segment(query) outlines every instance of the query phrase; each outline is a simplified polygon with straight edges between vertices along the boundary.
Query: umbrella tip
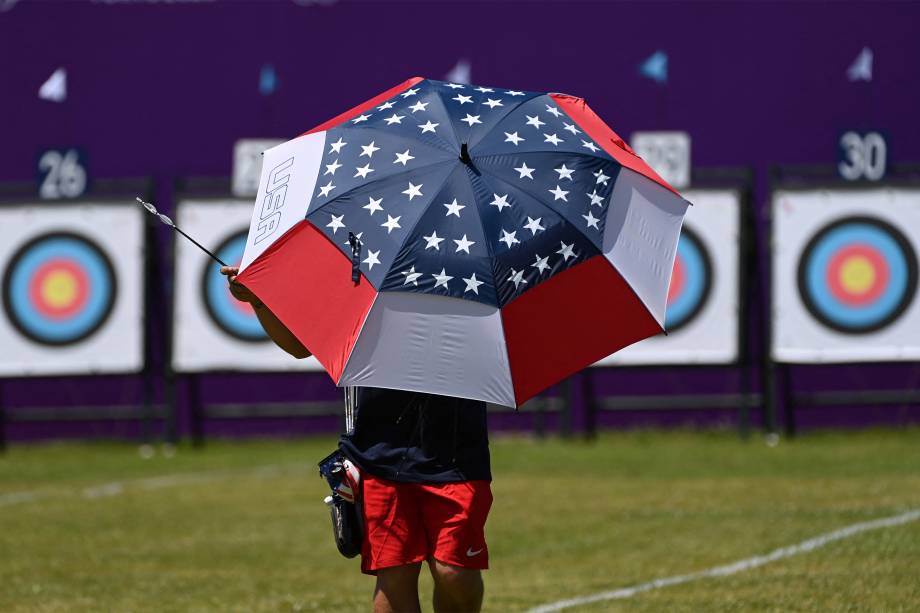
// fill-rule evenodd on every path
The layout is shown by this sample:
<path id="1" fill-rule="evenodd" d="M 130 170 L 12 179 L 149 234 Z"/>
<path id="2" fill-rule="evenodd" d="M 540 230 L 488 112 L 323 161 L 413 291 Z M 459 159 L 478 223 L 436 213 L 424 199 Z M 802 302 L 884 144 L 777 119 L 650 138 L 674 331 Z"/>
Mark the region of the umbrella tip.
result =
<path id="1" fill-rule="evenodd" d="M 471 164 L 471 158 L 469 154 L 468 147 L 467 143 L 461 143 L 461 150 L 459 159 L 466 164 Z"/>

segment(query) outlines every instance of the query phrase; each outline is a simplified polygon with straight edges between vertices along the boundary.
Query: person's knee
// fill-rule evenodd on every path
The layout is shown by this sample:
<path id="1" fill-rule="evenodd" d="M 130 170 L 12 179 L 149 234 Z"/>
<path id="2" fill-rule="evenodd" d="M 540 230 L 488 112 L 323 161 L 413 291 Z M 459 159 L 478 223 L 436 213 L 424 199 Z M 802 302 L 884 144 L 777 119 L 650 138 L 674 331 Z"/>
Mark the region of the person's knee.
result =
<path id="1" fill-rule="evenodd" d="M 378 570 L 375 593 L 375 611 L 418 611 L 418 579 L 421 563 L 387 568 Z"/>
<path id="2" fill-rule="evenodd" d="M 458 567 L 435 560 L 430 565 L 437 589 L 441 591 L 445 600 L 453 603 L 452 610 L 463 611 L 478 611 L 481 606 L 483 595 L 483 584 L 481 570 Z"/>

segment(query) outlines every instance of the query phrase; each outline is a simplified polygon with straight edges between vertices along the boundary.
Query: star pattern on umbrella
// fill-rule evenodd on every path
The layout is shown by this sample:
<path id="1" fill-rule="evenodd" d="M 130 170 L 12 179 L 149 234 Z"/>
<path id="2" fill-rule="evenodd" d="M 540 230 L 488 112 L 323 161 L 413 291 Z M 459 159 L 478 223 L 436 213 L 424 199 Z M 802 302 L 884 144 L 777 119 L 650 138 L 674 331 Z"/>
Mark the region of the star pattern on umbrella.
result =
<path id="1" fill-rule="evenodd" d="M 322 164 L 307 218 L 334 241 L 350 260 L 352 247 L 342 241 L 339 230 L 359 236 L 360 269 L 378 290 L 429 293 L 502 305 L 601 251 L 608 206 L 621 167 L 550 96 L 538 93 L 425 80 L 381 102 L 327 131 Z M 468 145 L 470 166 L 460 161 L 460 143 Z"/>

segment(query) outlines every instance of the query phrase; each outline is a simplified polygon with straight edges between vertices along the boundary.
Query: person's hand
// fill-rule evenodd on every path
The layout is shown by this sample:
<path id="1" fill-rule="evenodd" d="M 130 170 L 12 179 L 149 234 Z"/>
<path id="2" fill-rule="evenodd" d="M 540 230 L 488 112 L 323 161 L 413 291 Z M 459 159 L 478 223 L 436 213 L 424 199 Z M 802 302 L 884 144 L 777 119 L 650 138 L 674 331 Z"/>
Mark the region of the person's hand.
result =
<path id="1" fill-rule="evenodd" d="M 230 291 L 234 298 L 240 301 L 249 303 L 255 306 L 261 305 L 261 302 L 247 287 L 235 280 L 239 272 L 239 267 L 231 266 L 224 266 L 220 268 L 220 273 L 228 277 L 229 287 Z"/>

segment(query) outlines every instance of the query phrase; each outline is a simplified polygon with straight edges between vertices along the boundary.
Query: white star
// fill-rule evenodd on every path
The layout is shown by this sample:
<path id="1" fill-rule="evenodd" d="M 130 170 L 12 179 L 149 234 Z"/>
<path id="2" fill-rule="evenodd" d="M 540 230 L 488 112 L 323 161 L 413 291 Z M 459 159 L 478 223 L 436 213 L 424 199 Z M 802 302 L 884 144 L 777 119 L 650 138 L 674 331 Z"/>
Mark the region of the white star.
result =
<path id="1" fill-rule="evenodd" d="M 326 165 L 326 170 L 323 175 L 330 174 L 335 174 L 336 170 L 343 165 L 339 164 L 337 159 L 331 164 Z"/>
<path id="2" fill-rule="evenodd" d="M 490 205 L 496 206 L 501 213 L 504 207 L 510 207 L 511 205 L 507 200 L 508 194 L 500 196 L 494 193 L 493 195 L 494 197 L 493 201 L 490 202 Z"/>
<path id="3" fill-rule="evenodd" d="M 597 194 L 596 189 L 590 193 L 586 194 L 591 200 L 591 205 L 603 206 L 603 197 Z"/>
<path id="4" fill-rule="evenodd" d="M 589 141 L 582 140 L 582 145 L 586 148 L 593 152 L 597 152 L 598 148 L 595 146 L 593 142 Z"/>
<path id="5" fill-rule="evenodd" d="M 396 158 L 393 164 L 399 163 L 405 166 L 408 161 L 416 158 L 410 155 L 410 150 L 407 148 L 405 152 L 396 154 Z"/>
<path id="6" fill-rule="evenodd" d="M 331 222 L 325 226 L 332 229 L 334 235 L 340 227 L 344 229 L 345 225 L 342 221 L 344 215 L 336 216 L 330 214 Z"/>
<path id="7" fill-rule="evenodd" d="M 503 229 L 502 230 L 503 236 L 498 240 L 501 242 L 505 242 L 509 249 L 513 246 L 511 245 L 521 243 L 516 237 L 516 231 L 510 233 Z"/>
<path id="8" fill-rule="evenodd" d="M 542 217 L 534 219 L 528 216 L 528 223 L 524 225 L 524 228 L 529 229 L 534 236 L 538 231 L 546 230 L 541 224 Z"/>
<path id="9" fill-rule="evenodd" d="M 418 285 L 418 278 L 422 276 L 422 273 L 416 273 L 414 265 L 407 271 L 402 271 L 401 275 L 402 274 L 406 276 L 404 283 L 405 285 L 411 282 L 416 286 Z"/>
<path id="10" fill-rule="evenodd" d="M 367 155 L 369 158 L 372 157 L 373 153 L 379 150 L 380 148 L 375 146 L 375 142 L 371 141 L 369 145 L 361 146 L 362 152 L 359 156 L 360 157 Z"/>
<path id="11" fill-rule="evenodd" d="M 330 154 L 334 153 L 338 154 L 342 148 L 348 143 L 344 142 L 340 136 L 336 142 L 330 144 Z"/>
<path id="12" fill-rule="evenodd" d="M 499 100 L 489 98 L 486 102 L 481 103 L 490 107 L 490 109 L 494 109 L 495 107 L 504 106 L 502 102 Z"/>
<path id="13" fill-rule="evenodd" d="M 368 257 L 362 261 L 364 263 L 368 265 L 368 270 L 372 270 L 373 266 L 381 263 L 378 258 L 380 251 L 381 250 L 375 251 L 368 250 Z"/>
<path id="14" fill-rule="evenodd" d="M 555 252 L 561 254 L 566 262 L 570 257 L 576 257 L 576 256 L 573 250 L 574 243 L 568 245 L 561 241 L 561 248 Z"/>
<path id="15" fill-rule="evenodd" d="M 375 170 L 370 167 L 369 163 L 362 167 L 356 167 L 356 173 L 353 178 L 361 177 L 362 178 L 366 178 L 368 174 Z"/>
<path id="16" fill-rule="evenodd" d="M 532 179 L 534 179 L 532 174 L 535 169 L 527 167 L 526 163 L 522 163 L 522 165 L 513 169 L 520 173 L 519 179 L 523 179 L 525 177 Z"/>
<path id="17" fill-rule="evenodd" d="M 545 270 L 550 268 L 548 264 L 548 256 L 541 258 L 537 253 L 535 258 L 535 262 L 529 266 L 537 268 L 541 275 Z"/>
<path id="18" fill-rule="evenodd" d="M 369 119 L 370 115 L 365 114 L 361 114 L 361 115 L 352 120 L 355 124 L 363 122 L 365 122 Z"/>
<path id="19" fill-rule="evenodd" d="M 470 254 L 469 247 L 475 244 L 475 241 L 469 241 L 466 234 L 464 234 L 461 239 L 452 239 L 457 245 L 455 252 L 456 253 L 463 251 L 468 254 Z"/>
<path id="20" fill-rule="evenodd" d="M 416 104 L 412 105 L 408 108 L 414 113 L 418 111 L 422 111 L 427 110 L 426 108 L 429 102 L 425 102 L 417 101 Z"/>
<path id="21" fill-rule="evenodd" d="M 523 279 L 524 271 L 516 271 L 513 267 L 511 270 L 511 274 L 507 280 L 508 281 L 512 281 L 515 285 L 515 289 L 519 288 L 520 284 L 527 284 L 527 281 Z"/>
<path id="22" fill-rule="evenodd" d="M 594 218 L 592 212 L 589 210 L 587 215 L 581 215 L 586 220 L 588 228 L 592 228 L 599 229 L 598 225 L 597 225 L 600 220 L 596 218 Z"/>
<path id="23" fill-rule="evenodd" d="M 367 209 L 372 217 L 376 211 L 381 211 L 384 209 L 380 205 L 382 198 L 375 199 L 369 196 L 369 203 L 365 205 L 361 208 Z"/>
<path id="24" fill-rule="evenodd" d="M 435 279 L 436 283 L 434 287 L 442 286 L 449 290 L 448 281 L 454 278 L 453 277 L 445 274 L 445 269 L 442 266 L 442 271 L 438 274 L 432 274 L 431 276 Z"/>
<path id="25" fill-rule="evenodd" d="M 466 284 L 466 288 L 464 291 L 465 294 L 468 291 L 473 291 L 478 296 L 478 287 L 485 283 L 477 280 L 475 272 L 468 278 L 463 278 L 463 280 Z"/>
<path id="26" fill-rule="evenodd" d="M 553 144 L 554 146 L 558 146 L 559 142 L 560 143 L 565 141 L 563 139 L 559 139 L 555 133 L 549 134 L 544 133 L 545 141 L 543 142 L 548 142 Z"/>
<path id="27" fill-rule="evenodd" d="M 459 102 L 461 106 L 462 105 L 466 103 L 472 103 L 472 97 L 470 96 L 466 96 L 459 94 L 455 97 L 451 99 Z"/>
<path id="28" fill-rule="evenodd" d="M 505 142 L 510 142 L 517 146 L 520 142 L 526 139 L 519 137 L 516 131 L 512 133 L 504 133 L 506 137 Z"/>
<path id="29" fill-rule="evenodd" d="M 423 184 L 413 185 L 410 180 L 408 189 L 402 191 L 401 193 L 408 195 L 410 201 L 417 196 L 423 196 L 422 192 L 420 191 Z"/>
<path id="30" fill-rule="evenodd" d="M 511 96 L 521 96 L 525 95 L 524 92 L 519 91 L 515 90 L 508 90 L 506 93 Z"/>
<path id="31" fill-rule="evenodd" d="M 405 98 L 416 95 L 419 91 L 416 87 L 411 89 L 407 90 L 400 95 L 404 98 Z"/>
<path id="32" fill-rule="evenodd" d="M 480 124 L 482 123 L 479 118 L 479 115 L 473 116 L 468 114 L 463 118 L 459 121 L 467 122 L 471 128 L 474 124 Z"/>
<path id="33" fill-rule="evenodd" d="M 538 116 L 531 116 L 527 115 L 527 120 L 526 124 L 531 125 L 536 128 L 538 128 L 546 123 L 540 120 Z"/>
<path id="34" fill-rule="evenodd" d="M 592 173 L 596 178 L 596 183 L 606 185 L 610 177 L 604 174 L 602 169 L 598 169 L 598 172 Z"/>
<path id="35" fill-rule="evenodd" d="M 554 202 L 561 199 L 567 203 L 567 195 L 569 192 L 561 189 L 558 183 L 555 189 L 546 190 L 554 195 Z"/>
<path id="36" fill-rule="evenodd" d="M 546 107 L 547 112 L 551 113 L 552 114 L 556 117 L 560 117 L 561 115 L 560 111 L 555 107 L 551 105 L 547 104 Z"/>
<path id="37" fill-rule="evenodd" d="M 494 91 L 493 89 L 484 87 L 478 87 L 474 89 L 483 93 L 490 93 Z"/>
<path id="38" fill-rule="evenodd" d="M 437 126 L 439 126 L 439 123 L 432 123 L 429 119 L 425 124 L 421 124 L 417 126 L 422 129 L 422 133 L 430 132 L 434 133 Z"/>
<path id="39" fill-rule="evenodd" d="M 378 110 L 387 110 L 393 107 L 396 104 L 392 101 L 388 101 L 383 104 L 377 107 Z"/>
<path id="40" fill-rule="evenodd" d="M 434 248 L 435 250 L 439 250 L 440 241 L 442 243 L 445 239 L 437 236 L 436 231 L 432 231 L 432 234 L 429 236 L 423 236 L 423 239 L 427 242 L 425 249 Z"/>
<path id="41" fill-rule="evenodd" d="M 381 227 L 386 227 L 388 236 L 394 228 L 401 228 L 400 224 L 398 223 L 402 216 L 393 217 L 388 214 L 388 220 L 381 225 Z"/>
<path id="42" fill-rule="evenodd" d="M 444 206 L 448 208 L 446 216 L 454 215 L 460 218 L 460 210 L 467 205 L 458 204 L 456 197 L 451 203 L 444 203 Z"/>
<path id="43" fill-rule="evenodd" d="M 564 130 L 570 131 L 573 135 L 577 135 L 578 134 L 582 132 L 576 128 L 574 124 L 566 123 L 568 122 L 563 122 L 565 127 L 564 126 Z"/>
<path id="44" fill-rule="evenodd" d="M 446 83 L 445 86 L 454 89 L 460 89 L 464 88 L 464 85 L 459 84 L 455 83 Z"/>
<path id="45" fill-rule="evenodd" d="M 559 175 L 559 180 L 568 179 L 573 181 L 572 174 L 575 169 L 568 169 L 564 163 L 560 168 L 554 169 Z"/>
<path id="46" fill-rule="evenodd" d="M 331 191 L 337 187 L 330 180 L 327 184 L 321 187 L 318 195 L 323 197 L 328 196 Z"/>
<path id="47" fill-rule="evenodd" d="M 405 117 L 394 112 L 394 114 L 389 117 L 385 118 L 385 122 L 389 125 L 396 124 L 400 124 Z"/>

